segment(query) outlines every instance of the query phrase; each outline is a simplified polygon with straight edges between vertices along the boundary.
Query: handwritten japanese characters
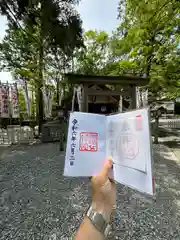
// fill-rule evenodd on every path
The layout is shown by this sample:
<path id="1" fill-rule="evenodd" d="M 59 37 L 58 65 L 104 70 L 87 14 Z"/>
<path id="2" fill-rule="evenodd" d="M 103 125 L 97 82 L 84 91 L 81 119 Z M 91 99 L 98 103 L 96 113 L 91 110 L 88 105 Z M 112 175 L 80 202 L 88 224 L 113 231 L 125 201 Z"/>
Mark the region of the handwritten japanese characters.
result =
<path id="1" fill-rule="evenodd" d="M 71 141 L 70 148 L 71 148 L 70 150 L 71 154 L 69 160 L 70 166 L 73 166 L 75 161 L 75 152 L 77 137 L 78 121 L 75 119 L 73 119 L 72 124 L 73 124 L 71 130 Z"/>
<path id="2" fill-rule="evenodd" d="M 0 83 L 0 117 L 3 118 L 9 118 L 9 86 L 7 84 L 3 84 L 1 85 Z"/>
<path id="3" fill-rule="evenodd" d="M 18 85 L 15 84 L 11 85 L 11 97 L 12 113 L 12 118 L 19 118 L 19 108 L 18 93 L 17 86 Z"/>

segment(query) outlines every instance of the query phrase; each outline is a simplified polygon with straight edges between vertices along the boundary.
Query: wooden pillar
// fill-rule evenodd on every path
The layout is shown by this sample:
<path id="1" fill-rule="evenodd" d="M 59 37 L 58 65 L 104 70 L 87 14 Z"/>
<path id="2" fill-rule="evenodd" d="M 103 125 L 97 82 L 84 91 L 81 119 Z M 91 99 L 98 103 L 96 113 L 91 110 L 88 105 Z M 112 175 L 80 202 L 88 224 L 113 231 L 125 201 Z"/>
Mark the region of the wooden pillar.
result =
<path id="1" fill-rule="evenodd" d="M 83 112 L 88 112 L 88 84 L 84 84 L 83 87 Z"/>
<path id="2" fill-rule="evenodd" d="M 136 109 L 136 86 L 135 85 L 131 85 L 131 109 Z"/>

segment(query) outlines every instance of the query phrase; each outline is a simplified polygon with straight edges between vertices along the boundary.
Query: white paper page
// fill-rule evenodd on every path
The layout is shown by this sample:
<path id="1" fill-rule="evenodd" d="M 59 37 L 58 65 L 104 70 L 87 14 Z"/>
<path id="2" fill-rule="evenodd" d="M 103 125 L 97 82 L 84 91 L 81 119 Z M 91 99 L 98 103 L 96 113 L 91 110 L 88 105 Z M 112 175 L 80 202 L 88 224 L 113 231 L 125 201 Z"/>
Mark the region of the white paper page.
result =
<path id="1" fill-rule="evenodd" d="M 149 153 L 147 144 L 145 144 L 149 135 L 149 131 L 144 127 L 144 123 L 149 120 L 145 110 L 137 110 L 130 112 L 113 115 L 107 117 L 107 127 L 108 131 L 107 142 L 107 147 L 112 154 L 113 159 L 116 164 L 126 166 L 146 173 L 146 166 L 147 158 Z"/>
<path id="2" fill-rule="evenodd" d="M 65 161 L 64 176 L 83 176 L 87 177 L 96 175 L 102 167 L 104 163 L 105 159 L 106 141 L 105 142 L 106 136 L 106 116 L 102 115 L 86 113 L 78 112 L 74 112 L 70 114 L 69 126 L 68 131 L 68 136 L 66 152 Z"/>
<path id="3" fill-rule="evenodd" d="M 121 114 L 113 115 L 107 117 L 107 154 L 112 155 L 113 159 L 114 165 L 113 175 L 115 180 L 121 183 L 129 186 L 142 192 L 145 192 L 152 195 L 153 193 L 152 177 L 151 150 L 151 140 L 149 128 L 149 113 L 147 108 Z"/>

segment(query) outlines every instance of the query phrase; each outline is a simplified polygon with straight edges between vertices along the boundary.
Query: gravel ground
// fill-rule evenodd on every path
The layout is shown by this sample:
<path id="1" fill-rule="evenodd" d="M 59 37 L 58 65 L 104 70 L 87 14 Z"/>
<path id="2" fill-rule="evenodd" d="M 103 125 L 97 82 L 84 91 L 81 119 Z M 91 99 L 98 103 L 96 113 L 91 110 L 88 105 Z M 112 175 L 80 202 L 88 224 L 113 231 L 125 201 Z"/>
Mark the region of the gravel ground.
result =
<path id="1" fill-rule="evenodd" d="M 0 147 L 0 240 L 17 239 L 36 240 L 41 239 L 46 240 L 69 239 L 78 227 L 82 219 L 82 215 L 90 202 L 90 192 L 87 179 L 70 179 L 62 176 L 64 161 L 64 157 L 59 152 L 59 145 L 53 144 L 43 144 L 15 149 L 9 148 L 3 151 Z M 121 185 L 117 186 L 118 201 L 116 214 L 111 235 L 109 239 L 144 240 L 156 240 L 160 239 L 165 240 L 170 240 L 180 239 L 180 167 L 176 159 L 173 154 L 169 153 L 168 148 L 162 145 L 153 146 L 154 152 L 154 167 L 157 193 L 155 198 L 153 199 Z"/>

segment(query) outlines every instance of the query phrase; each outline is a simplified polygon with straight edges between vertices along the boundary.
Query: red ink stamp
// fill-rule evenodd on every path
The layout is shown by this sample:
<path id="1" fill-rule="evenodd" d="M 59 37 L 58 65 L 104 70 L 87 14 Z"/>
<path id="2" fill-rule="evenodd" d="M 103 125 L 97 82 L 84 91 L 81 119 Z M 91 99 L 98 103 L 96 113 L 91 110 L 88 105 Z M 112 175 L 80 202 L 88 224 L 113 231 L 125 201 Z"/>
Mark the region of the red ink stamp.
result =
<path id="1" fill-rule="evenodd" d="M 80 139 L 79 150 L 82 152 L 97 152 L 98 150 L 98 133 L 88 132 L 81 132 L 80 135 Z"/>
<path id="2" fill-rule="evenodd" d="M 137 116 L 136 117 L 135 121 L 136 129 L 137 131 L 141 131 L 142 129 L 142 117 L 143 116 L 139 115 Z"/>

